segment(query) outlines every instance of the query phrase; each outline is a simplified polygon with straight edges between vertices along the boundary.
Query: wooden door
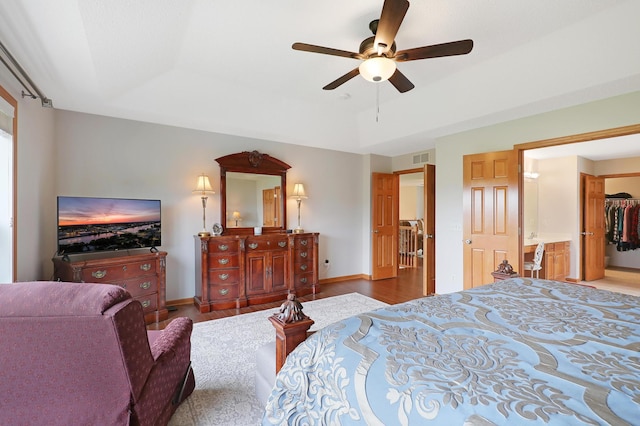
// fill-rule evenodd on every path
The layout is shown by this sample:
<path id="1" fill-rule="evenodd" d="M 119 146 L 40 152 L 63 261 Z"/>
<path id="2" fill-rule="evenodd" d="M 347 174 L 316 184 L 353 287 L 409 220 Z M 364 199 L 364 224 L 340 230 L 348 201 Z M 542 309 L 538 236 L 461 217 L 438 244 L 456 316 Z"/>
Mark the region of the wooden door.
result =
<path id="1" fill-rule="evenodd" d="M 605 189 L 604 178 L 587 175 L 585 176 L 584 197 L 584 231 L 582 232 L 583 240 L 583 259 L 584 277 L 585 281 L 589 281 L 603 278 L 605 270 L 604 264 L 605 252 L 605 226 L 604 222 Z"/>
<path id="2" fill-rule="evenodd" d="M 493 278 L 491 274 L 503 260 L 507 259 L 515 271 L 522 272 L 520 266 L 519 233 L 519 203 L 518 152 L 514 150 L 470 155 L 463 157 L 463 230 L 464 288 L 468 289 L 492 282 Z"/>
<path id="3" fill-rule="evenodd" d="M 275 193 L 274 189 L 264 189 L 263 192 L 263 226 L 268 227 L 276 226 L 276 221 L 275 223 L 276 215 L 276 210 Z"/>
<path id="4" fill-rule="evenodd" d="M 394 174 L 372 173 L 372 280 L 391 278 L 397 276 L 398 231 L 399 189 L 399 177 Z"/>
<path id="5" fill-rule="evenodd" d="M 424 219 L 423 242 L 423 294 L 426 296 L 435 293 L 435 236 L 435 166 L 428 164 L 424 166 Z"/>

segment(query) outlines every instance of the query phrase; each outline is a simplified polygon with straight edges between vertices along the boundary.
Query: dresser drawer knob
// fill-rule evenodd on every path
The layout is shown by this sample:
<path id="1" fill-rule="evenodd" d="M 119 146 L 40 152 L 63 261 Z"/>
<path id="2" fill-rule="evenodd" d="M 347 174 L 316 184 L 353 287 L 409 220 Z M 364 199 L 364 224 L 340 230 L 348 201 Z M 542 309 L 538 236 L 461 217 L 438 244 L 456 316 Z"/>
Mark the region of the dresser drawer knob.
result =
<path id="1" fill-rule="evenodd" d="M 229 274 L 220 274 L 218 275 L 221 280 L 227 280 L 229 278 Z"/>
<path id="2" fill-rule="evenodd" d="M 107 271 L 105 270 L 98 270 L 91 273 L 92 277 L 99 279 L 101 279 L 105 277 L 107 275 Z"/>
<path id="3" fill-rule="evenodd" d="M 147 308 L 151 305 L 151 301 L 149 300 L 145 300 L 141 302 L 141 303 L 143 307 L 143 308 Z"/>
<path id="4" fill-rule="evenodd" d="M 229 248 L 229 246 L 225 244 L 220 244 L 218 247 L 220 251 L 227 251 Z"/>
<path id="5" fill-rule="evenodd" d="M 300 255 L 302 258 L 306 258 L 308 257 L 308 253 L 306 252 L 301 252 Z"/>
<path id="6" fill-rule="evenodd" d="M 301 245 L 306 246 L 307 246 L 308 242 L 307 240 L 301 240 L 300 243 Z"/>
<path id="7" fill-rule="evenodd" d="M 222 259 L 218 259 L 219 264 L 224 265 L 228 264 L 229 263 L 229 259 L 227 258 L 220 258 Z"/>
<path id="8" fill-rule="evenodd" d="M 307 279 L 306 277 L 302 277 L 300 280 L 300 281 L 302 284 L 306 284 L 307 283 Z"/>
<path id="9" fill-rule="evenodd" d="M 283 248 L 287 246 L 287 242 L 285 241 L 281 241 L 279 242 L 278 243 L 279 247 Z"/>
<path id="10" fill-rule="evenodd" d="M 308 267 L 308 265 L 304 264 L 300 266 L 300 269 L 304 271 L 306 271 Z"/>
<path id="11" fill-rule="evenodd" d="M 226 288 L 222 289 L 220 289 L 219 292 L 220 295 L 225 296 L 229 293 L 229 290 Z"/>
<path id="12" fill-rule="evenodd" d="M 258 246 L 258 244 L 256 243 L 250 243 L 249 246 L 251 249 L 256 249 Z"/>
<path id="13" fill-rule="evenodd" d="M 141 288 L 145 290 L 150 288 L 151 286 L 151 282 L 149 281 L 145 282 L 144 282 L 139 285 L 140 287 Z"/>
<path id="14" fill-rule="evenodd" d="M 151 264 L 147 263 L 145 264 L 140 265 L 140 269 L 144 271 L 149 271 L 151 268 Z"/>
<path id="15" fill-rule="evenodd" d="M 127 286 L 124 282 L 123 284 L 120 284 L 119 286 L 125 289 L 127 288 Z"/>

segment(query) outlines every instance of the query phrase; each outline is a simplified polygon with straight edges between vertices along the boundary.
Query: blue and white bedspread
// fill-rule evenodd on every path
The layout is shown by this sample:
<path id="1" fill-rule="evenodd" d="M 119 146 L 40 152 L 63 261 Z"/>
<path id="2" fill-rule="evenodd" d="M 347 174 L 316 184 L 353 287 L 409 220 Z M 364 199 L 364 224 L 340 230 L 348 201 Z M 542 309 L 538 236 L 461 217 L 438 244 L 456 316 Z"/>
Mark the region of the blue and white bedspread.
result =
<path id="1" fill-rule="evenodd" d="M 416 425 L 430 423 L 447 426 L 461 425 L 538 424 L 640 425 L 640 298 L 581 286 L 550 281 L 515 278 L 466 291 L 421 299 L 380 309 L 338 322 L 315 333 L 293 352 L 278 375 L 263 418 L 263 424 L 291 425 L 322 424 Z"/>

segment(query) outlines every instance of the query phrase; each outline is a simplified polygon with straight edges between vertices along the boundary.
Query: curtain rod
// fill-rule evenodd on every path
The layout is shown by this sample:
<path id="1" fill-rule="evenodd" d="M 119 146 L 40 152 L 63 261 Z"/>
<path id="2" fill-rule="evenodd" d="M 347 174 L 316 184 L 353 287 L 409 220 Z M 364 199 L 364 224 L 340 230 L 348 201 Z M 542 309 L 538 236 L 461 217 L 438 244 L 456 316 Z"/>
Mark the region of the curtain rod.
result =
<path id="1" fill-rule="evenodd" d="M 53 104 L 51 99 L 46 97 L 35 84 L 24 70 L 7 49 L 0 40 L 0 60 L 14 77 L 22 86 L 26 91 L 23 90 L 21 94 L 23 98 L 28 97 L 35 99 L 40 98 L 42 106 L 43 107 L 53 108 Z"/>

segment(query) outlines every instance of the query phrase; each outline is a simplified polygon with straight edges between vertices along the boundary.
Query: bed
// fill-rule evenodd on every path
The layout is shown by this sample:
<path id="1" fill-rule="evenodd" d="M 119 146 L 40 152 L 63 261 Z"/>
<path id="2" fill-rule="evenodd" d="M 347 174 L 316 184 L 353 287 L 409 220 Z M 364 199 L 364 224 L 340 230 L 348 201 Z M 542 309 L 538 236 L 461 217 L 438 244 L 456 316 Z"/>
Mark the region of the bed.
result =
<path id="1" fill-rule="evenodd" d="M 383 308 L 338 322 L 313 334 L 290 354 L 278 375 L 263 416 L 263 424 L 343 424 L 402 425 L 433 424 L 448 425 L 551 424 L 640 424 L 640 298 L 578 285 L 525 278 L 512 278 L 482 287 L 450 294 L 424 298 Z"/>

